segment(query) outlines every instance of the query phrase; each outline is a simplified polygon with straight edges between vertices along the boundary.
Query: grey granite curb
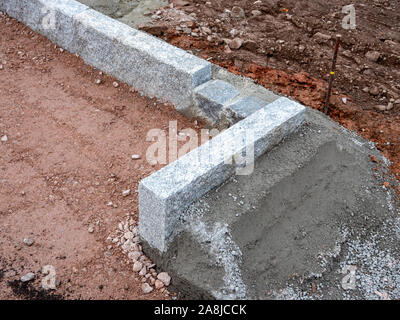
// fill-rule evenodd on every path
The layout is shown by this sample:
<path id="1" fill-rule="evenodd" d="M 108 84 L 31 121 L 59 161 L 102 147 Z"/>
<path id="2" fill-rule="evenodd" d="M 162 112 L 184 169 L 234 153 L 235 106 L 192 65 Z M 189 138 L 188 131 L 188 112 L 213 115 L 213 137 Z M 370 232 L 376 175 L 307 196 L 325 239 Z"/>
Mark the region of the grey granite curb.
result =
<path id="1" fill-rule="evenodd" d="M 201 110 L 214 122 L 218 121 L 221 117 L 221 113 L 225 105 L 234 98 L 239 95 L 239 91 L 235 87 L 228 83 L 224 81 L 220 80 L 211 80 L 197 87 L 194 92 L 195 99 L 200 110 Z"/>
<path id="2" fill-rule="evenodd" d="M 173 240 L 175 231 L 179 223 L 180 216 L 187 207 L 207 192 L 227 180 L 240 166 L 254 164 L 254 160 L 277 144 L 289 134 L 297 129 L 304 120 L 305 107 L 286 98 L 280 98 L 219 134 L 218 136 L 141 181 L 139 185 L 139 226 L 141 238 L 152 247 L 156 248 L 161 252 L 165 252 L 168 248 L 169 243 Z M 236 162 L 237 156 L 249 151 L 254 153 L 254 157 L 249 158 L 251 163 Z"/>
<path id="3" fill-rule="evenodd" d="M 69 51 L 80 55 L 87 63 L 112 75 L 141 91 L 148 96 L 171 102 L 175 105 L 178 110 L 185 109 L 194 104 L 192 94 L 195 87 L 211 79 L 211 63 L 197 57 L 152 36 L 132 28 L 116 20 L 110 18 L 74 0 L 2 0 L 0 8 L 10 15 Z"/>

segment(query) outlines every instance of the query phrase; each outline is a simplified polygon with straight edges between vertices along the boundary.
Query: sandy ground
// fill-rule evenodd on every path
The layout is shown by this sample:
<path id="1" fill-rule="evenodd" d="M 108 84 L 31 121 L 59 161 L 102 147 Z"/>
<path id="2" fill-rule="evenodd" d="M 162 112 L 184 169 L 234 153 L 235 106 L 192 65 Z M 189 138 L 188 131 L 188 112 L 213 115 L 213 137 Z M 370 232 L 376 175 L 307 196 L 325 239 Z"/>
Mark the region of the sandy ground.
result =
<path id="1" fill-rule="evenodd" d="M 138 216 L 136 189 L 140 180 L 161 167 L 151 166 L 145 159 L 145 151 L 151 142 L 146 142 L 146 132 L 153 128 L 167 128 L 169 120 L 177 120 L 179 129 L 191 127 L 199 130 L 194 124 L 174 111 L 173 107 L 141 96 L 124 84 L 114 87 L 115 80 L 84 64 L 79 57 L 69 54 L 14 20 L 1 14 L 0 19 L 0 105 L 0 137 L 7 136 L 7 141 L 0 142 L 0 299 L 52 299 L 161 299 L 169 297 L 156 290 L 147 296 L 142 293 L 140 279 L 132 270 L 132 262 L 105 239 L 118 228 L 119 222 L 130 216 L 136 223 Z M 55 268 L 58 287 L 56 291 L 46 292 L 41 291 L 41 268 L 46 265 L 51 265 Z M 29 272 L 35 272 L 36 279 L 28 285 L 20 283 L 19 278 Z M 22 241 L 27 237 L 35 241 L 30 247 Z M 122 197 L 122 190 L 131 189 L 132 193 L 127 197 Z M 138 154 L 143 157 L 138 160 L 131 160 L 131 154 Z M 96 79 L 101 79 L 101 84 L 96 84 Z M 114 207 L 107 205 L 112 200 Z"/>

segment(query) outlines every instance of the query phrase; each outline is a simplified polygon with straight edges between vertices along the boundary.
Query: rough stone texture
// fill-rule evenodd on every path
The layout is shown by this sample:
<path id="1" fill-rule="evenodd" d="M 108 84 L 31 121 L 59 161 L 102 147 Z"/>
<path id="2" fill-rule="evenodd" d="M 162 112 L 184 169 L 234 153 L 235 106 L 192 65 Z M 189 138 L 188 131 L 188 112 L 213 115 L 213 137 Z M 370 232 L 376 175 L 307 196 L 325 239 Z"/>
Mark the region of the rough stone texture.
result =
<path id="1" fill-rule="evenodd" d="M 255 97 L 245 96 L 246 97 L 241 97 L 226 106 L 227 111 L 236 122 L 244 119 L 255 112 L 267 105 L 265 102 Z"/>
<path id="2" fill-rule="evenodd" d="M 4 10 L 8 15 L 21 21 L 21 17 L 23 16 L 23 10 L 29 0 L 19 0 L 15 1 L 11 0 L 3 0 L 1 5 Z"/>
<path id="3" fill-rule="evenodd" d="M 120 69 L 116 70 L 119 78 L 123 81 L 142 91 L 149 96 L 155 96 L 173 102 L 178 110 L 182 112 L 187 108 L 193 104 L 192 95 L 194 88 L 201 84 L 211 79 L 211 64 L 165 42 L 142 32 L 138 32 L 135 36 L 127 38 L 124 40 L 118 54 Z"/>
<path id="4" fill-rule="evenodd" d="M 118 70 L 128 66 L 122 66 L 120 62 L 119 55 L 122 50 L 130 50 L 124 45 L 124 41 L 130 37 L 133 37 L 138 31 L 129 27 L 126 25 L 100 13 L 94 10 L 90 9 L 81 13 L 75 17 L 74 26 L 74 45 L 76 50 L 87 63 L 105 72 L 118 76 Z"/>
<path id="5" fill-rule="evenodd" d="M 225 104 L 234 98 L 239 95 L 239 91 L 235 87 L 228 83 L 224 81 L 220 80 L 212 80 L 196 88 L 194 92 L 195 97 L 197 105 L 207 116 L 216 121 L 220 118 L 220 114 Z"/>
<path id="6" fill-rule="evenodd" d="M 245 153 L 251 159 L 247 159 L 245 164 L 251 165 L 254 159 L 273 147 L 289 134 L 298 128 L 304 119 L 305 107 L 286 98 L 280 98 L 272 103 L 226 130 L 211 140 L 167 166 L 141 181 L 139 185 L 139 208 L 140 214 L 139 225 L 141 238 L 150 245 L 162 252 L 167 250 L 168 244 L 173 238 L 173 233 L 179 221 L 180 215 L 188 206 L 215 186 L 219 185 L 236 172 L 238 174 L 238 168 L 243 167 L 244 163 L 237 161 L 237 155 Z"/>

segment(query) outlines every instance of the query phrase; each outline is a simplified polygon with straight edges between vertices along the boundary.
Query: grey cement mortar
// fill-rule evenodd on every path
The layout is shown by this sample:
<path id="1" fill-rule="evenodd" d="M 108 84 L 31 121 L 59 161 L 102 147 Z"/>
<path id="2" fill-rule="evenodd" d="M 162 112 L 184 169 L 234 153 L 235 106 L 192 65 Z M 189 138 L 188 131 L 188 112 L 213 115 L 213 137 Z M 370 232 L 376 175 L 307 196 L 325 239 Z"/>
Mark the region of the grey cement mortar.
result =
<path id="1" fill-rule="evenodd" d="M 140 25 L 146 24 L 152 21 L 151 17 L 154 11 L 160 8 L 169 4 L 169 1 L 165 0 L 141 0 L 137 1 L 131 0 L 79 0 L 79 1 L 100 12 L 118 20 L 132 27 L 136 28 Z"/>
<path id="2" fill-rule="evenodd" d="M 159 267 L 173 274 L 173 284 L 181 293 L 183 298 L 252 299 L 379 299 L 383 296 L 394 299 L 400 299 L 400 274 L 399 253 L 400 230 L 399 207 L 393 200 L 391 192 L 382 187 L 383 180 L 373 178 L 375 164 L 371 162 L 369 155 L 373 155 L 387 163 L 373 145 L 341 127 L 316 111 L 308 110 L 306 120 L 302 128 L 272 150 L 257 160 L 254 173 L 250 176 L 235 176 L 222 185 L 210 191 L 186 211 L 181 220 L 180 230 L 168 252 L 160 256 L 145 245 L 145 250 Z M 355 290 L 343 290 L 341 283 L 344 276 L 341 272 L 346 265 L 357 265 Z M 317 290 L 312 293 L 312 282 Z"/>
<path id="3" fill-rule="evenodd" d="M 213 64 L 212 67 L 212 78 L 222 80 L 227 82 L 234 86 L 239 91 L 242 96 L 253 96 L 263 101 L 267 104 L 272 102 L 282 97 L 265 88 L 259 85 L 255 84 L 252 79 L 236 75 L 230 72 L 225 69 Z"/>

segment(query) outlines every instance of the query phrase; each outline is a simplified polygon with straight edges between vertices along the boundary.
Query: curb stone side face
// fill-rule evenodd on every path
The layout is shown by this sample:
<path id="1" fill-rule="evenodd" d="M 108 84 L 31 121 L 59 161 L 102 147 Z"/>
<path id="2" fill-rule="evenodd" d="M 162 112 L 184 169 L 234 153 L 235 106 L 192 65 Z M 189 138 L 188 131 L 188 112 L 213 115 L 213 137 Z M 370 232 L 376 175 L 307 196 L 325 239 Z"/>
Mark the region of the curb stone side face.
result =
<path id="1" fill-rule="evenodd" d="M 233 175 L 237 166 L 231 163 L 227 164 L 226 160 L 231 160 L 234 155 L 241 153 L 250 145 L 254 145 L 254 158 L 258 157 L 267 151 L 300 126 L 304 119 L 305 107 L 286 98 L 280 98 L 220 134 L 211 140 L 167 166 L 141 181 L 139 185 L 139 226 L 141 237 L 152 247 L 164 252 L 168 249 L 168 245 L 173 239 L 174 233 L 178 226 L 181 214 L 189 205 L 213 188 L 219 185 Z M 247 136 L 249 131 L 253 132 L 252 140 Z"/>
<path id="2" fill-rule="evenodd" d="M 73 53 L 75 53 L 75 49 L 73 45 L 74 41 L 74 30 L 73 26 L 74 16 L 88 9 L 88 7 L 78 2 L 69 0 L 5 0 L 6 4 L 6 12 L 11 16 L 17 19 L 29 27 L 33 30 L 38 32 L 46 37 L 53 42 Z"/>
<path id="3" fill-rule="evenodd" d="M 138 31 L 129 27 L 122 23 L 108 17 L 94 10 L 90 9 L 77 15 L 74 20 L 74 45 L 76 50 L 87 63 L 112 75 L 118 75 L 118 70 L 121 69 L 119 55 L 119 47 L 124 40 L 135 35 Z"/>
<path id="4" fill-rule="evenodd" d="M 200 84 L 207 81 L 211 78 L 211 64 L 170 45 L 154 37 L 138 31 L 135 35 L 124 40 L 118 53 L 121 69 L 118 70 L 118 74 L 122 81 L 126 82 L 150 96 L 155 96 L 173 103 L 179 112 L 189 107 L 193 104 L 192 93 L 195 87 Z"/>
<path id="5" fill-rule="evenodd" d="M 245 96 L 246 97 L 241 97 L 235 101 L 227 105 L 225 109 L 230 113 L 234 121 L 239 121 L 244 119 L 255 112 L 267 105 L 265 102 L 255 97 Z"/>
<path id="6" fill-rule="evenodd" d="M 198 107 L 213 120 L 217 122 L 220 117 L 220 114 L 225 104 L 234 98 L 239 95 L 239 91 L 235 87 L 228 83 L 224 81 L 220 80 L 211 80 L 196 88 L 194 94 Z"/>
<path id="7" fill-rule="evenodd" d="M 178 107 L 187 107 L 192 104 L 191 93 L 198 84 L 208 80 L 211 75 L 211 68 L 208 63 L 177 49 L 166 43 L 144 33 L 131 28 L 94 10 L 89 9 L 75 17 L 75 46 L 82 57 L 86 62 L 114 76 L 140 90 L 151 97 L 155 96 L 174 103 Z"/>

